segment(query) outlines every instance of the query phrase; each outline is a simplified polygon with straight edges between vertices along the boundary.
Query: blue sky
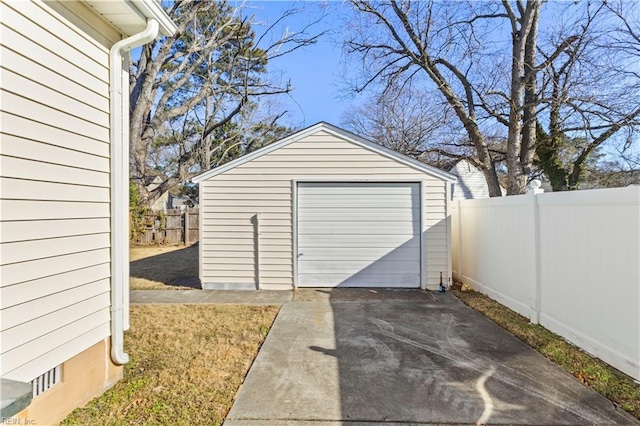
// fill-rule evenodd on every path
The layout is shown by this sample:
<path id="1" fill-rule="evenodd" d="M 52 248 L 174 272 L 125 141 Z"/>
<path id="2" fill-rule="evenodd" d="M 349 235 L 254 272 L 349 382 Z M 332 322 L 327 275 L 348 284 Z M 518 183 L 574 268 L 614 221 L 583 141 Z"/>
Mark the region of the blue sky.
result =
<path id="1" fill-rule="evenodd" d="M 274 23 L 285 9 L 304 7 L 304 11 L 280 25 L 274 32 L 274 36 L 279 36 L 287 30 L 295 31 L 303 27 L 307 22 L 312 21 L 326 13 L 325 18 L 310 32 L 315 33 L 331 29 L 333 33 L 322 37 L 317 43 L 276 59 L 268 65 L 268 69 L 275 74 L 280 74 L 284 80 L 290 79 L 294 89 L 289 97 L 283 97 L 282 102 L 283 106 L 288 112 L 288 124 L 297 128 L 305 127 L 323 120 L 339 126 L 343 111 L 351 105 L 354 99 L 346 99 L 340 90 L 343 67 L 341 63 L 341 48 L 336 42 L 340 35 L 335 33 L 340 21 L 336 13 L 341 4 L 337 2 L 329 5 L 318 2 L 297 3 L 277 1 L 260 1 L 244 3 L 245 14 L 256 14 L 256 31 L 260 34 L 264 23 Z"/>

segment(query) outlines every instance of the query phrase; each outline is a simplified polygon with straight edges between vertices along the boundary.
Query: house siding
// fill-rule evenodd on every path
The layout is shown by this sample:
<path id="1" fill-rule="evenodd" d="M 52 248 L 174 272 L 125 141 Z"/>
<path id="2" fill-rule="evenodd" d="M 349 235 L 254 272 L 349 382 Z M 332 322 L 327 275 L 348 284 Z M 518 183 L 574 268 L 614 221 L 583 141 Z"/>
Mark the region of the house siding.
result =
<path id="1" fill-rule="evenodd" d="M 255 286 L 259 281 L 260 289 L 291 289 L 294 277 L 293 252 L 293 208 L 292 180 L 389 180 L 424 181 L 425 246 L 427 288 L 437 288 L 440 271 L 446 277 L 450 267 L 447 255 L 446 182 L 327 132 L 320 131 L 298 141 L 200 182 L 200 207 L 202 215 L 200 277 L 204 284 L 225 284 L 230 288 Z M 259 229 L 256 229 L 255 214 L 259 214 Z"/>
<path id="2" fill-rule="evenodd" d="M 489 198 L 489 192 L 485 177 L 479 169 L 464 160 L 460 160 L 449 172 L 459 177 L 458 181 L 455 183 L 453 193 L 453 200 L 468 199 Z"/>
<path id="3" fill-rule="evenodd" d="M 27 382 L 109 336 L 110 277 L 109 84 L 108 60 L 109 48 L 115 37 L 113 30 L 87 32 L 93 25 L 77 26 L 82 19 L 77 13 L 81 8 L 86 18 L 96 23 L 100 18 L 88 8 L 75 3 L 48 3 L 33 1 L 0 3 L 1 31 L 0 43 L 2 104 L 1 109 L 0 187 L 1 283 L 0 309 L 2 352 L 2 377 Z"/>

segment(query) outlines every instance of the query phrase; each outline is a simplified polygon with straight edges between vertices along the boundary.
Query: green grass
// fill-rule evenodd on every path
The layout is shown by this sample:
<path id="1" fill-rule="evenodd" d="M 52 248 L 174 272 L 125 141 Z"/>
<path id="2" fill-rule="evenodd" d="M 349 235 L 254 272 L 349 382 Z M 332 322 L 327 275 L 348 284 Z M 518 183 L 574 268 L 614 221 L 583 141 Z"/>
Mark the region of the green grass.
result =
<path id="1" fill-rule="evenodd" d="M 279 309 L 271 306 L 171 305 L 144 305 L 131 307 L 131 328 L 125 335 L 125 349 L 132 359 L 125 367 L 124 378 L 111 389 L 70 414 L 61 424 L 65 425 L 217 425 L 221 424 L 231 407 L 238 389 L 269 330 Z"/>
<path id="2" fill-rule="evenodd" d="M 475 291 L 461 291 L 456 287 L 451 292 L 467 305 L 483 314 L 500 326 L 510 332 L 556 364 L 574 376 L 583 383 L 609 399 L 640 420 L 640 386 L 630 377 L 600 360 L 591 356 L 540 325 L 531 324 L 528 319 Z"/>

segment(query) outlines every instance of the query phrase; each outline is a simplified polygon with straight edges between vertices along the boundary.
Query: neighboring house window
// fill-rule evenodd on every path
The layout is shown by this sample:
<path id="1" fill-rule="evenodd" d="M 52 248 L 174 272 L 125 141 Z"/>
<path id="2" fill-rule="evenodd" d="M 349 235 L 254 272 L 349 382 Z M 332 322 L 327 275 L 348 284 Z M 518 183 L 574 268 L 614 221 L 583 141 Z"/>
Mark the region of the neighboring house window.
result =
<path id="1" fill-rule="evenodd" d="M 33 397 L 35 397 L 50 389 L 57 384 L 61 382 L 61 365 L 58 365 L 35 379 L 31 381 L 33 389 Z"/>

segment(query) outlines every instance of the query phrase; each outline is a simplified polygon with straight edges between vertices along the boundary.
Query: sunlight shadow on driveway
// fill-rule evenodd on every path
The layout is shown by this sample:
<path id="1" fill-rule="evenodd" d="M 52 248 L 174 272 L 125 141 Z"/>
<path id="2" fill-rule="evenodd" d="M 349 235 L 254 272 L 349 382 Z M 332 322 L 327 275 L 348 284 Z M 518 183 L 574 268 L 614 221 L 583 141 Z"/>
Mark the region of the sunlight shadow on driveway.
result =
<path id="1" fill-rule="evenodd" d="M 409 300 L 408 292 L 335 289 L 328 295 L 314 294 L 315 301 L 294 301 L 284 305 L 248 375 L 226 420 L 226 425 L 249 424 L 324 422 L 376 422 L 474 424 L 478 422 L 517 424 L 633 424 L 634 420 L 614 408 L 611 402 L 583 385 L 517 339 L 449 294 L 433 296 L 414 289 L 414 300 Z"/>

